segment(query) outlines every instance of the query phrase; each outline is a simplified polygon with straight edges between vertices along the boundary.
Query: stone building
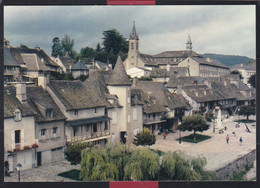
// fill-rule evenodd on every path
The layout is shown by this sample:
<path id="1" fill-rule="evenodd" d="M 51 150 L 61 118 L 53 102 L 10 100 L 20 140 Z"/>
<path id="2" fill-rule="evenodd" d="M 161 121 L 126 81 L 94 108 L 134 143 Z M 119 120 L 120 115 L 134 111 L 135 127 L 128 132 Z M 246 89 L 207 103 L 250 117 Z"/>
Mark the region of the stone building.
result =
<path id="1" fill-rule="evenodd" d="M 36 111 L 35 113 L 27 102 L 25 84 L 20 83 L 15 86 L 5 86 L 4 89 L 4 160 L 9 162 L 9 171 L 15 171 L 17 165 L 19 162 L 22 166 L 22 169 L 28 169 L 36 166 L 36 155 L 37 139 L 35 139 L 35 119 Z"/>
<path id="2" fill-rule="evenodd" d="M 71 67 L 71 72 L 73 77 L 76 78 L 82 76 L 80 75 L 88 76 L 89 74 L 89 70 L 85 64 L 79 61 L 80 62 L 78 62 L 74 65 Z"/>
<path id="3" fill-rule="evenodd" d="M 59 65 L 62 71 L 62 72 L 67 73 L 71 72 L 71 69 L 74 64 L 75 64 L 73 60 L 70 57 L 67 51 L 66 54 L 63 56 L 58 56 L 55 58 L 53 57 L 52 59 L 57 63 L 55 64 Z"/>
<path id="4" fill-rule="evenodd" d="M 236 64 L 238 65 L 233 65 L 231 68 L 232 71 L 239 71 L 241 74 L 243 78 L 242 80 L 244 84 L 248 84 L 248 81 L 251 76 L 255 74 L 256 74 L 256 65 L 252 65 L 240 64 Z"/>

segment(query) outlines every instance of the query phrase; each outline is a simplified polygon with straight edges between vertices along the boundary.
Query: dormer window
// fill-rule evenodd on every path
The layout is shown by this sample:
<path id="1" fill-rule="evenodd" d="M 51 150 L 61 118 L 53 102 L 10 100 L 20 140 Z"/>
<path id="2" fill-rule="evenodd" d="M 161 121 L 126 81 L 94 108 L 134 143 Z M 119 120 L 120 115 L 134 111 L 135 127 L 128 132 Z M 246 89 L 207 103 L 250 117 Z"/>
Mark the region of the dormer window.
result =
<path id="1" fill-rule="evenodd" d="M 206 91 L 203 91 L 204 95 L 206 95 Z"/>
<path id="2" fill-rule="evenodd" d="M 17 121 L 21 121 L 21 111 L 18 107 L 14 112 L 14 120 Z"/>
<path id="3" fill-rule="evenodd" d="M 47 109 L 46 112 L 46 118 L 53 118 L 53 109 Z"/>

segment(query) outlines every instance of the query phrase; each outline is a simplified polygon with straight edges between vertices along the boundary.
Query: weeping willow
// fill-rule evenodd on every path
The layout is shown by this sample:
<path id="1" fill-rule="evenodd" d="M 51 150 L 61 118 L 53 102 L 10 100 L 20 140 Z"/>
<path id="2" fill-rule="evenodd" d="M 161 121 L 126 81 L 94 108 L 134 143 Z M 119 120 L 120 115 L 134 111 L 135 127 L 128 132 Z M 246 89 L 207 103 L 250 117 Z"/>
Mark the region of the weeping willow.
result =
<path id="1" fill-rule="evenodd" d="M 168 152 L 160 157 L 157 152 L 155 152 L 145 147 L 137 147 L 133 145 L 126 145 L 118 144 L 116 145 L 109 144 L 104 148 L 96 147 L 84 149 L 81 154 L 81 166 L 80 177 L 85 181 L 131 181 L 154 180 L 191 180 L 195 181 L 200 180 L 214 180 L 215 178 L 214 174 L 203 170 L 203 168 L 206 164 L 206 159 L 202 157 L 194 158 L 188 156 L 183 153 L 177 152 Z"/>

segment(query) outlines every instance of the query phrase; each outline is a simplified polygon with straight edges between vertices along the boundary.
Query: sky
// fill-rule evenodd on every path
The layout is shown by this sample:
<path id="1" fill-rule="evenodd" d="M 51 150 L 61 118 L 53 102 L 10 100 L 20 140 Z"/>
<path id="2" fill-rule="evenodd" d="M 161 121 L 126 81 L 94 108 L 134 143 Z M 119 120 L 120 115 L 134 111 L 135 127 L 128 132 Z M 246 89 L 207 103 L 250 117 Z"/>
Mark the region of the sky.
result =
<path id="1" fill-rule="evenodd" d="M 256 43 L 255 32 L 255 5 L 200 5 L 170 6 L 165 6 L 4 6 L 4 37 L 10 41 L 11 46 L 18 46 L 22 44 L 32 48 L 37 45 L 50 55 L 51 54 L 52 40 L 55 37 L 63 38 L 66 33 L 75 41 L 74 49 L 78 52 L 84 47 L 89 47 L 96 48 L 97 43 L 102 43 L 103 31 L 114 29 L 118 30 L 124 37 L 128 39 L 132 29 L 133 21 L 135 21 L 136 29 L 139 36 L 139 52 L 153 55 L 164 51 L 179 50 L 185 50 L 188 35 L 190 34 L 192 41 L 194 51 L 201 54 L 206 53 L 212 53 L 228 55 L 238 55 L 250 57 L 255 59 L 255 47 Z"/>

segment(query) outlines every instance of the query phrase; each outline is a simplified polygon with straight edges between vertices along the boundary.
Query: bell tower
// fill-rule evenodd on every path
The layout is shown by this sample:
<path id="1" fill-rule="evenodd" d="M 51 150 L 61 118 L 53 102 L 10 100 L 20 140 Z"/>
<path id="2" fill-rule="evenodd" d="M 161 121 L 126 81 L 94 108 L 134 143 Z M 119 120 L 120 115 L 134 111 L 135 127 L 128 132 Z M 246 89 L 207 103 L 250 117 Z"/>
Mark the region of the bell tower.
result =
<path id="1" fill-rule="evenodd" d="M 129 38 L 129 48 L 128 55 L 129 63 L 129 67 L 127 68 L 138 67 L 137 55 L 139 52 L 139 38 L 136 32 L 135 23 L 133 20 L 133 26 L 132 31 Z"/>
<path id="2" fill-rule="evenodd" d="M 188 51 L 192 51 L 192 43 L 191 38 L 189 33 L 188 38 L 186 44 L 186 50 Z"/>

